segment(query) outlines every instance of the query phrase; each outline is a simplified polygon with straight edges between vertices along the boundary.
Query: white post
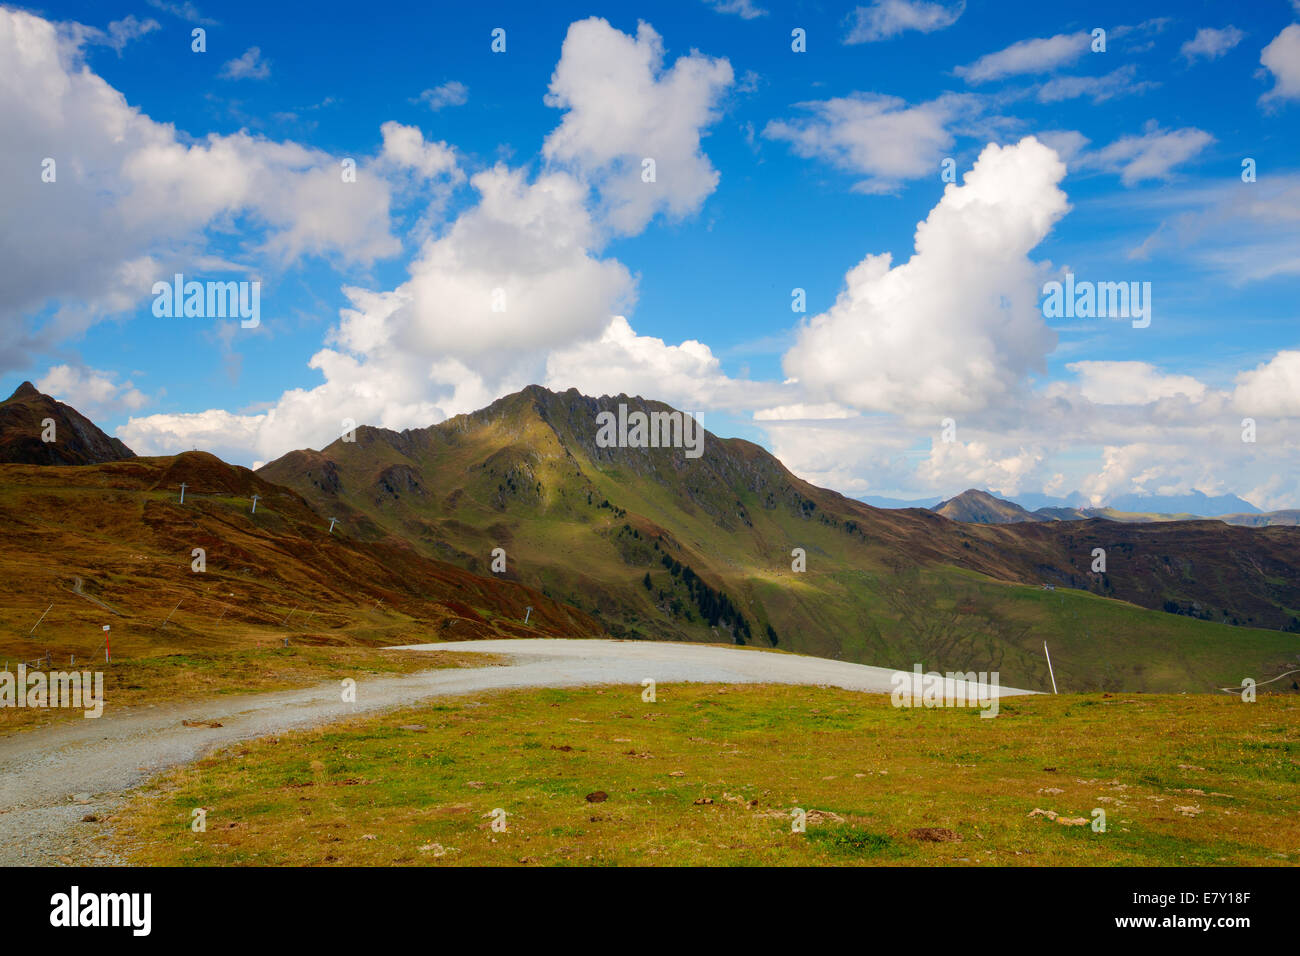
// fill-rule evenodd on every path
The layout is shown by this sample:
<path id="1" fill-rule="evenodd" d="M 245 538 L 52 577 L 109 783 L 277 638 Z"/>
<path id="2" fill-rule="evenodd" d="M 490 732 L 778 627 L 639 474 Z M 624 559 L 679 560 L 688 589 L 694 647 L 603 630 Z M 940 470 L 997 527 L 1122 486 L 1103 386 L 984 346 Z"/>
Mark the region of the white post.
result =
<path id="1" fill-rule="evenodd" d="M 169 614 L 162 624 L 164 627 L 174 613 L 176 609 L 178 609 L 184 598 L 182 597 L 177 604 Z"/>
<path id="2" fill-rule="evenodd" d="M 29 637 L 34 632 L 36 628 L 46 615 L 51 607 L 52 609 L 52 602 L 43 613 L 29 633 Z"/>
<path id="3" fill-rule="evenodd" d="M 527 625 L 532 608 L 533 607 L 528 606 L 526 609 L 525 625 L 526 623 Z"/>
<path id="4" fill-rule="evenodd" d="M 252 495 L 252 511 L 251 513 L 255 514 L 256 508 L 257 503 L 261 496 L 256 494 Z"/>
<path id="5" fill-rule="evenodd" d="M 184 500 L 184 493 L 187 486 L 183 481 L 180 486 L 180 503 L 183 504 Z"/>
<path id="6" fill-rule="evenodd" d="M 333 534 L 332 533 L 333 528 L 338 519 L 331 516 L 330 521 L 329 533 Z"/>
<path id="7" fill-rule="evenodd" d="M 1048 651 L 1047 644 L 1044 640 L 1044 649 L 1051 678 L 1054 694 L 1058 693 L 1054 675 L 1054 673 L 1050 659 L 1050 654 Z"/>

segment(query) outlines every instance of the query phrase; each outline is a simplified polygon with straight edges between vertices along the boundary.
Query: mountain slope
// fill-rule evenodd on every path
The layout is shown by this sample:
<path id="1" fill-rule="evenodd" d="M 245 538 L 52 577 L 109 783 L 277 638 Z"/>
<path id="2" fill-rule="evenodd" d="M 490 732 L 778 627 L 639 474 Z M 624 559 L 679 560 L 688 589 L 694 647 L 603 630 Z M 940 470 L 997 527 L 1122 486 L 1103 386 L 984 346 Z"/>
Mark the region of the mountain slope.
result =
<path id="1" fill-rule="evenodd" d="M 291 639 L 298 643 L 379 645 L 440 638 L 600 635 L 602 629 L 586 616 L 517 583 L 486 578 L 420 554 L 400 540 L 360 542 L 335 531 L 298 494 L 200 451 L 169 458 L 138 458 L 79 468 L 0 464 L 0 569 L 6 613 L 0 621 L 0 649 L 10 661 L 52 652 L 56 661 L 102 649 L 102 625 L 110 624 L 113 650 L 135 656 Z M 203 569 L 196 569 L 195 549 L 202 549 Z M 48 604 L 53 606 L 30 635 Z M 260 497 L 253 514 L 251 496 Z"/>
<path id="2" fill-rule="evenodd" d="M 123 460 L 134 457 L 134 453 L 118 439 L 109 436 L 74 409 L 41 393 L 29 382 L 23 382 L 9 398 L 0 403 L 0 463 L 20 463 L 46 465 L 83 465 Z"/>
<path id="3" fill-rule="evenodd" d="M 506 551 L 505 575 L 592 614 L 615 636 L 739 641 L 888 666 L 962 666 L 1000 661 L 1004 681 L 1031 688 L 1048 685 L 1040 650 L 1043 636 L 1055 639 L 1053 661 L 1090 688 L 1109 682 L 1135 689 L 1184 689 L 1289 658 L 1295 637 L 1189 620 L 1191 614 L 1282 628 L 1300 606 L 1300 583 L 1292 559 L 1300 534 L 1288 528 L 1247 531 L 1212 522 L 1170 526 L 1171 538 L 1104 521 L 985 526 L 956 523 L 923 509 L 884 511 L 803 482 L 757 445 L 707 434 L 702 457 L 690 459 L 681 449 L 597 447 L 597 415 L 625 405 L 633 411 L 671 413 L 665 404 L 624 396 L 595 398 L 531 386 L 482 410 L 426 428 L 398 432 L 366 427 L 320 451 L 295 451 L 263 467 L 258 474 L 299 491 L 323 513 L 342 517 L 346 534 L 374 540 L 400 536 L 425 553 L 489 575 L 495 548 Z M 1146 612 L 1118 601 L 1038 588 L 1045 583 L 1085 589 L 1152 608 L 1186 609 L 1184 616 Z M 1093 545 L 1112 549 L 1108 575 L 1090 573 Z M 792 568 L 794 549 L 803 549 L 807 570 Z"/>

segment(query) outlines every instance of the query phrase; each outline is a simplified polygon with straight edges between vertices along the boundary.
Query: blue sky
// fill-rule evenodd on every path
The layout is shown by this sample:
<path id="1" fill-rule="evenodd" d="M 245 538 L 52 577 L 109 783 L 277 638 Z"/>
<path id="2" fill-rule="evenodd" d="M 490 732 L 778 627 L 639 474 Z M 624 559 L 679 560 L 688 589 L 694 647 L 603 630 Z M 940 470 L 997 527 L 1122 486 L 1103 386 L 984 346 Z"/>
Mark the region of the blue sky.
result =
<path id="1" fill-rule="evenodd" d="M 702 413 L 710 430 L 762 442 L 800 475 L 851 494 L 948 495 L 974 485 L 1007 493 L 1082 491 L 1098 503 L 1125 493 L 1235 492 L 1261 507 L 1298 507 L 1300 255 L 1300 15 L 1292 3 L 1085 4 L 880 2 L 855 5 L 678 2 L 649 5 L 495 4 L 395 11 L 325 3 L 312 7 L 156 2 L 5 7 L 0 42 L 11 78 L 0 91 L 9 199 L 2 312 L 15 345 L 0 366 L 6 391 L 26 378 L 79 407 L 142 454 L 206 448 L 245 465 L 332 440 L 345 417 L 396 428 L 424 426 L 530 383 L 645 394 Z M 1084 280 L 1151 282 L 1153 321 L 1044 319 L 1035 296 L 1067 268 Z M 155 317 L 150 287 L 178 271 L 198 279 L 261 281 L 261 324 Z M 507 321 L 479 307 L 496 284 L 516 292 Z M 851 270 L 885 252 L 893 261 L 844 297 Z M 908 272 L 918 223 L 930 216 L 935 247 Z M 338 162 L 354 158 L 359 182 L 339 183 Z M 658 159 L 657 183 L 640 181 L 643 157 Z M 44 158 L 57 160 L 57 181 L 40 181 Z M 791 312 L 794 288 L 806 290 L 807 313 Z M 491 51 L 493 29 L 505 29 L 506 52 Z M 1256 182 L 1242 182 L 1244 158 L 1256 161 Z M 806 31 L 806 51 L 791 50 L 793 29 Z M 1242 441 L 1244 418 L 1257 421 L 1255 441 Z M 191 50 L 194 28 L 205 30 L 206 51 Z M 944 183 L 943 160 L 952 159 L 958 182 Z"/>

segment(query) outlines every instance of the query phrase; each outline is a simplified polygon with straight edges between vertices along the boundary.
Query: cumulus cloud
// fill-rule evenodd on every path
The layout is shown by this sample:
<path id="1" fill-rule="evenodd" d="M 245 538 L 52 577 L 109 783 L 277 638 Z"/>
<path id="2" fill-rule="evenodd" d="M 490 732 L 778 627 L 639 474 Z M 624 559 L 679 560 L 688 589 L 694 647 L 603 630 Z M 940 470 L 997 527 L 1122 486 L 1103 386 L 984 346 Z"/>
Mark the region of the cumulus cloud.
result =
<path id="1" fill-rule="evenodd" d="M 388 291 L 346 286 L 347 306 L 310 364 L 325 380 L 314 388 L 291 390 L 258 414 L 236 415 L 221 411 L 134 417 L 118 433 L 129 443 L 155 453 L 187 447 L 196 437 L 240 460 L 266 460 L 297 446 L 325 444 L 339 434 L 343 417 L 393 428 L 419 427 L 486 405 L 500 395 L 538 381 L 601 390 L 642 390 L 714 407 L 733 402 L 752 385 L 723 376 L 718 360 L 700 343 L 665 344 L 662 340 L 638 336 L 620 315 L 636 303 L 636 282 L 623 264 L 599 253 L 612 234 L 638 231 L 660 210 L 673 217 L 695 210 L 716 185 L 718 175 L 700 148 L 702 131 L 714 120 L 713 102 L 733 79 L 728 63 L 691 53 L 664 70 L 662 40 L 646 23 L 631 38 L 595 18 L 572 24 L 552 79 L 547 103 L 567 110 L 542 149 L 550 164 L 535 176 L 499 163 L 468 180 L 479 196 L 440 235 L 428 237 L 409 266 L 407 280 Z M 442 143 L 429 143 L 416 128 L 386 122 L 377 167 L 452 181 L 460 172 L 453 149 Z M 657 185 L 641 183 L 640 159 L 657 158 Z M 769 389 L 762 398 L 774 402 L 778 393 Z"/>
<path id="2" fill-rule="evenodd" d="M 974 85 L 1015 75 L 1050 72 L 1077 60 L 1090 49 L 1091 37 L 1086 31 L 1068 34 L 1060 34 L 1046 38 L 1036 38 L 1020 41 L 1002 50 L 984 55 L 969 65 L 956 67 L 953 73 Z"/>
<path id="3" fill-rule="evenodd" d="M 23 367 L 34 352 L 69 338 L 98 319 L 147 302 L 153 281 L 192 266 L 204 248 L 206 231 L 244 215 L 252 239 L 244 252 L 286 265 L 303 254 L 330 255 L 342 262 L 366 264 L 399 251 L 400 243 L 390 234 L 388 185 L 379 177 L 362 177 L 353 184 L 341 184 L 337 157 L 291 143 L 269 141 L 243 133 L 192 140 L 130 106 L 122 95 L 84 65 L 78 48 L 62 41 L 54 24 L 20 11 L 0 7 L 0 129 L 0 166 L 30 173 L 0 178 L 0 205 L 9 221 L 23 223 L 22 242 L 12 244 L 0 261 L 0 326 L 8 345 L 0 357 L 0 370 Z M 29 316 L 44 314 L 39 326 Z M 41 179 L 47 169 L 54 181 Z"/>
<path id="4" fill-rule="evenodd" d="M 389 120 L 380 126 L 383 140 L 380 161 L 390 163 L 397 168 L 411 171 L 422 180 L 441 177 L 453 182 L 463 181 L 465 177 L 458 164 L 455 150 L 444 141 L 427 142 L 419 129 Z"/>
<path id="5" fill-rule="evenodd" d="M 1270 360 L 1253 369 L 1244 371 L 1237 376 L 1233 400 L 1234 407 L 1245 415 L 1258 416 L 1300 417 L 1300 351 L 1285 350 L 1279 352 Z"/>
<path id="6" fill-rule="evenodd" d="M 858 93 L 851 96 L 796 104 L 811 115 L 794 119 L 769 121 L 762 134 L 765 138 L 789 142 L 799 156 L 823 160 L 843 170 L 870 177 L 855 184 L 855 191 L 877 193 L 894 191 L 902 181 L 933 175 L 940 159 L 953 147 L 954 136 L 949 127 L 958 116 L 979 110 L 973 97 L 951 94 L 913 107 L 897 97 L 878 94 Z"/>
<path id="7" fill-rule="evenodd" d="M 889 39 L 910 30 L 929 33 L 947 28 L 959 19 L 965 8 L 965 0 L 960 0 L 951 6 L 925 0 L 875 0 L 869 5 L 857 7 L 850 16 L 850 30 L 843 42 L 848 45 L 852 45 Z"/>
<path id="8" fill-rule="evenodd" d="M 90 417 L 114 415 L 126 411 L 139 410 L 151 400 L 129 380 L 121 383 L 116 382 L 113 373 L 86 367 L 61 364 L 52 367 L 35 383 L 39 390 L 77 409 Z"/>
<path id="9" fill-rule="evenodd" d="M 1016 390 L 1027 373 L 1040 368 L 1057 340 L 1038 309 L 1040 268 L 1027 257 L 1068 208 L 1065 194 L 1058 187 L 1066 168 L 1054 152 L 1030 136 L 1014 146 L 988 145 L 961 184 L 949 184 L 938 204 L 917 228 L 914 254 L 907 262 L 893 266 L 891 254 L 869 255 L 846 275 L 846 287 L 830 310 L 807 321 L 782 362 L 787 375 L 797 378 L 811 394 L 859 409 L 907 412 L 922 409 L 953 414 L 982 408 Z"/>
<path id="10" fill-rule="evenodd" d="M 730 63 L 693 52 L 664 69 L 663 40 L 649 24 L 640 22 L 635 38 L 613 28 L 605 20 L 593 17 L 570 25 L 544 102 L 566 111 L 560 124 L 546 139 L 542 152 L 548 161 L 567 169 L 599 191 L 601 220 L 618 233 L 636 234 L 660 211 L 675 220 L 695 212 L 718 185 L 719 175 L 701 148 L 702 133 L 717 117 L 716 102 L 734 80 Z M 645 160 L 654 160 L 654 182 L 645 182 Z"/>
<path id="11" fill-rule="evenodd" d="M 748 409 L 759 403 L 772 401 L 789 392 L 780 386 L 733 379 L 722 373 L 720 361 L 704 343 L 689 339 L 678 345 L 668 345 L 660 338 L 637 335 L 623 316 L 614 316 L 599 338 L 554 351 L 547 360 L 546 383 L 555 390 L 575 387 L 587 394 L 640 394 L 653 397 L 694 410 L 703 408 Z"/>
<path id="12" fill-rule="evenodd" d="M 1274 87 L 1260 97 L 1260 102 L 1267 105 L 1276 101 L 1300 98 L 1300 24 L 1293 23 L 1282 30 L 1261 52 L 1260 61 L 1264 68 L 1273 75 Z"/>
<path id="13" fill-rule="evenodd" d="M 1180 49 L 1180 54 L 1190 63 L 1199 58 L 1211 60 L 1221 57 L 1240 43 L 1245 34 L 1236 27 L 1230 25 L 1222 29 L 1208 28 L 1200 28 L 1193 38 L 1185 42 Z"/>

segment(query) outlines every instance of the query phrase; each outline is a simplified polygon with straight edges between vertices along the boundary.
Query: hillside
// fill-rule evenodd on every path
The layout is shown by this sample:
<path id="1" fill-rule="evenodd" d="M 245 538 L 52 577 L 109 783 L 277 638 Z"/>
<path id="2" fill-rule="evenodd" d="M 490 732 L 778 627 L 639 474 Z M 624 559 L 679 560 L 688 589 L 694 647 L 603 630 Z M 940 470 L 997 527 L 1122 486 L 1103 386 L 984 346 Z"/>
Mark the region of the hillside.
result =
<path id="1" fill-rule="evenodd" d="M 486 578 L 420 554 L 402 541 L 358 541 L 335 531 L 298 494 L 200 451 L 172 457 L 140 458 L 76 468 L 0 464 L 0 563 L 6 612 L 0 624 L 0 651 L 8 660 L 34 659 L 49 650 L 56 662 L 102 652 L 102 625 L 110 624 L 113 652 L 131 657 L 291 641 L 295 643 L 375 646 L 414 638 L 598 634 L 601 630 L 589 618 L 517 583 Z M 196 547 L 204 551 L 204 570 L 194 569 Z M 528 605 L 533 608 L 527 628 L 522 624 Z M 184 504 L 180 503 L 180 483 L 186 483 Z"/>
<path id="2" fill-rule="evenodd" d="M 39 392 L 30 382 L 23 382 L 9 398 L 0 403 L 0 463 L 19 463 L 43 465 L 82 465 L 118 461 L 134 457 L 134 453 L 118 439 L 108 436 L 89 420 L 73 408 Z"/>
<path id="3" fill-rule="evenodd" d="M 703 456 L 690 459 L 681 449 L 596 447 L 596 416 L 624 404 L 635 411 L 671 412 L 665 404 L 626 396 L 594 398 L 532 386 L 480 410 L 427 428 L 399 431 L 365 427 L 319 451 L 298 450 L 264 466 L 258 474 L 299 491 L 322 513 L 342 517 L 347 534 L 370 540 L 402 537 L 422 552 L 489 576 L 495 547 L 508 555 L 504 573 L 594 616 L 615 637 L 739 641 L 892 667 L 1001 665 L 1004 682 L 1035 689 L 1049 686 L 1040 644 L 1050 638 L 1058 673 L 1088 688 L 1195 690 L 1291 662 L 1300 644 L 1293 635 L 1224 625 L 1224 619 L 1276 629 L 1291 625 L 1300 601 L 1300 578 L 1293 562 L 1300 533 L 1292 529 L 1238 530 L 1213 521 L 1163 525 L 1157 530 L 1099 520 L 987 526 L 956 523 L 924 510 L 880 510 L 802 481 L 753 443 L 706 434 Z M 1091 574 L 1092 547 L 1108 548 L 1108 573 Z M 792 569 L 794 548 L 806 554 L 806 572 Z M 1065 588 L 1087 589 L 1112 601 Z"/>

